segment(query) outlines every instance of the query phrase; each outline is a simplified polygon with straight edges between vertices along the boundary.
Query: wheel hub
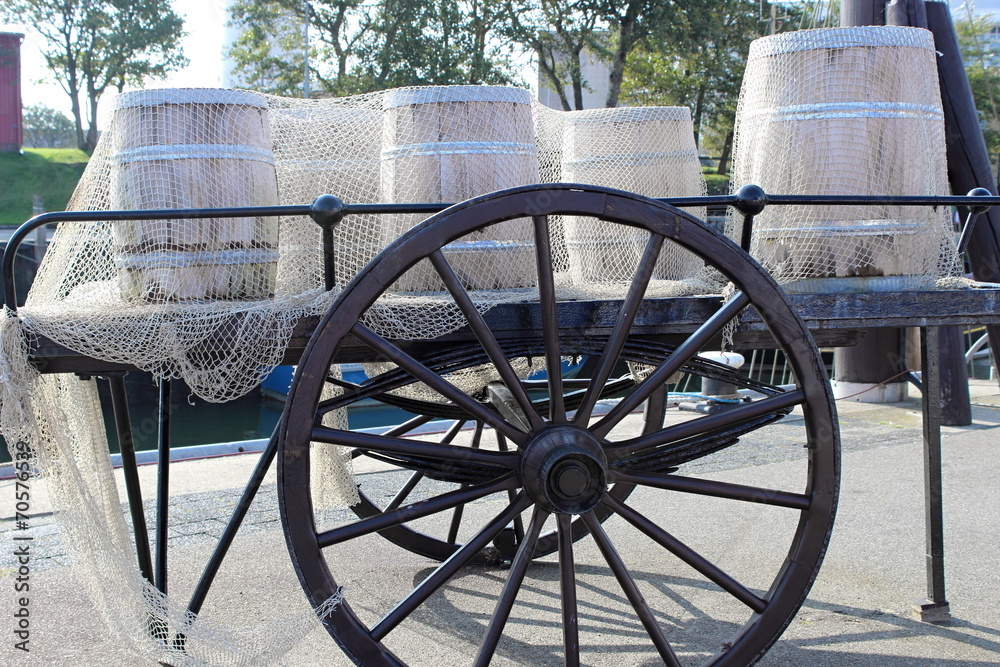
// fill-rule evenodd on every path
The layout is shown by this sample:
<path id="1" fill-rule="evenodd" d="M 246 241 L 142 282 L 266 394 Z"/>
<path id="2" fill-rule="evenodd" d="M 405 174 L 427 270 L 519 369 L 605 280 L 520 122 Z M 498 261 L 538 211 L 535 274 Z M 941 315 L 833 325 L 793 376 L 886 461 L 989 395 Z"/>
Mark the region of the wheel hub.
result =
<path id="1" fill-rule="evenodd" d="M 552 512 L 570 514 L 580 514 L 591 510 L 598 504 L 606 491 L 608 481 L 606 456 L 598 440 L 584 429 L 569 424 L 550 428 L 540 433 L 525 446 L 521 466 L 521 476 L 526 493 L 537 503 Z"/>

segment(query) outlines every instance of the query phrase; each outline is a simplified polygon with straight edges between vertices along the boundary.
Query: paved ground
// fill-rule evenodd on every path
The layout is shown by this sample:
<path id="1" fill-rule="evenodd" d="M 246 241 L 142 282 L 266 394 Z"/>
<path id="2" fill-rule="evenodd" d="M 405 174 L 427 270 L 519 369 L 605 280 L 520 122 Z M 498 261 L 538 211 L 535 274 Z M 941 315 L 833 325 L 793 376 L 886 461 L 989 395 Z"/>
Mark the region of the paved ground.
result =
<path id="1" fill-rule="evenodd" d="M 941 626 L 921 623 L 910 614 L 913 602 L 924 595 L 923 512 L 919 407 L 915 401 L 887 406 L 839 404 L 844 447 L 841 505 L 826 560 L 808 600 L 761 665 L 992 665 L 1000 663 L 1000 414 L 1000 400 L 995 383 L 977 382 L 973 426 L 943 429 L 948 594 L 954 620 Z M 31 529 L 33 542 L 30 655 L 13 650 L 16 529 L 5 513 L 0 529 L 3 554 L 0 558 L 0 664 L 143 665 L 120 649 L 68 565 L 60 530 L 36 490 Z M 305 633 L 284 660 L 290 665 L 346 665 L 347 661 L 313 618 L 291 568 L 278 521 L 273 470 L 206 604 L 203 618 L 246 629 L 276 619 L 300 616 L 296 622 L 269 629 L 261 646 L 276 646 Z M 793 528 L 786 511 L 758 506 L 733 512 L 721 501 L 671 501 L 647 490 L 634 493 L 629 503 L 702 552 L 753 590 L 764 590 L 787 549 Z M 718 647 L 747 618 L 743 608 L 616 518 L 605 527 L 685 664 Z M 246 456 L 178 464 L 172 473 L 171 592 L 180 599 L 190 589 L 255 458 Z M 412 664 L 469 664 L 507 573 L 494 569 L 473 568 L 463 573 L 443 595 L 436 595 L 390 637 L 393 648 Z M 577 544 L 582 660 L 589 665 L 658 665 L 640 624 L 588 538 Z M 432 562 L 401 550 L 374 536 L 327 556 L 354 609 L 366 619 L 377 618 L 433 569 Z M 551 557 L 532 564 L 493 665 L 561 665 L 557 564 Z M 805 468 L 801 447 L 794 446 L 802 417 L 793 414 L 762 439 L 691 465 L 689 474 L 780 489 L 803 477 Z M 357 476 L 372 496 L 391 494 L 401 481 L 373 467 Z M 0 483 L 1 506 L 14 507 L 13 483 Z M 154 489 L 150 468 L 143 469 L 144 490 Z M 484 514 L 502 507 L 502 499 L 482 506 Z M 323 523 L 344 521 L 344 513 L 329 513 Z M 442 530 L 429 522 L 426 531 Z"/>

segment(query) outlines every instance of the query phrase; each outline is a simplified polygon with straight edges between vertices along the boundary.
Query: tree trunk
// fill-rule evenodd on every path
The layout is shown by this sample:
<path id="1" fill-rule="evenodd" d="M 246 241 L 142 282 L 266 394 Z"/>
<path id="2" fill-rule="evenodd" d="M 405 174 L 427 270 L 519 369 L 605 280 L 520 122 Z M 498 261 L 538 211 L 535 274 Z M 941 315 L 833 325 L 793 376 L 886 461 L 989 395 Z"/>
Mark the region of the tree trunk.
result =
<path id="1" fill-rule="evenodd" d="M 704 109 L 704 100 L 706 92 L 706 84 L 703 83 L 699 88 L 697 93 L 692 121 L 693 125 L 695 143 L 698 147 L 700 139 L 700 131 L 701 121 Z"/>
<path id="2" fill-rule="evenodd" d="M 72 111 L 74 118 L 76 139 L 79 150 L 87 151 L 87 144 L 84 133 L 82 118 L 82 112 L 79 101 L 78 94 L 78 90 L 70 94 Z"/>
<path id="3" fill-rule="evenodd" d="M 97 144 L 98 138 L 97 116 L 98 112 L 98 105 L 99 97 L 95 94 L 89 95 L 89 125 L 87 133 L 86 142 L 87 148 L 85 149 L 88 153 L 92 153 Z"/>
<path id="4" fill-rule="evenodd" d="M 731 128 L 727 133 L 725 138 L 716 173 L 720 175 L 724 175 L 728 174 L 728 165 L 730 160 L 734 133 Z"/>
<path id="5" fill-rule="evenodd" d="M 638 16 L 640 0 L 630 0 L 626 8 L 625 16 L 620 20 L 618 45 L 616 49 L 609 76 L 609 89 L 605 105 L 609 109 L 617 106 L 627 58 L 634 45 L 635 24 Z"/>
<path id="6" fill-rule="evenodd" d="M 76 141 L 79 149 L 86 151 L 86 144 L 83 127 L 82 112 L 79 100 L 79 85 L 74 61 L 67 56 L 68 65 L 67 68 L 67 78 L 64 90 L 66 91 L 71 100 L 71 109 L 74 117 Z"/>
<path id="7" fill-rule="evenodd" d="M 582 67 L 580 61 L 580 55 L 582 51 L 582 46 L 573 52 L 572 56 L 574 60 L 571 66 L 571 77 L 574 99 L 575 110 L 581 110 L 584 108 L 583 93 L 583 80 Z"/>
<path id="8" fill-rule="evenodd" d="M 546 61 L 542 45 L 535 46 L 538 59 L 538 65 L 558 96 L 564 112 L 572 110 L 565 94 L 564 86 L 562 85 L 557 76 L 553 65 Z"/>

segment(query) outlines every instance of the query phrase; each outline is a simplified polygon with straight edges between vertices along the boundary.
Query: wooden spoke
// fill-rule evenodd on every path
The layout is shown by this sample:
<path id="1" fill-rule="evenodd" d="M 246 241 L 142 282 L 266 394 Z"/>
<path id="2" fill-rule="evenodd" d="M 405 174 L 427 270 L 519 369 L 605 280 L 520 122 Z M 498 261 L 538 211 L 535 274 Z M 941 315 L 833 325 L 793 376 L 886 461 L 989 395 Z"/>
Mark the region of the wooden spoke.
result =
<path id="1" fill-rule="evenodd" d="M 709 432 L 712 430 L 732 426 L 748 420 L 795 406 L 804 402 L 805 398 L 802 390 L 793 390 L 713 414 L 672 425 L 661 430 L 624 441 L 608 448 L 608 455 L 610 460 L 621 460 L 648 450 Z"/>
<path id="2" fill-rule="evenodd" d="M 397 509 L 385 512 L 375 517 L 354 522 L 322 533 L 317 536 L 318 545 L 323 548 L 425 516 L 450 509 L 500 491 L 516 487 L 517 481 L 512 472 L 503 477 L 487 483 L 460 489 Z"/>
<path id="3" fill-rule="evenodd" d="M 519 445 L 524 443 L 526 436 L 524 432 L 517 429 L 481 404 L 474 400 L 459 389 L 388 341 L 360 323 L 356 323 L 351 332 L 360 340 L 405 370 L 418 380 L 426 384 L 441 395 L 467 411 L 472 416 L 488 424 L 505 435 Z"/>
<path id="4" fill-rule="evenodd" d="M 515 537 L 515 542 L 520 543 L 524 538 L 524 528 L 523 521 L 520 515 L 516 515 L 513 521 Z M 499 450 L 503 452 L 509 451 L 509 449 L 505 439 L 502 434 L 496 432 L 497 441 Z M 514 490 L 508 492 L 510 502 L 513 502 L 516 494 Z"/>
<path id="5" fill-rule="evenodd" d="M 442 252 L 438 249 L 430 257 L 432 263 L 465 316 L 471 328 L 495 367 L 501 378 L 517 402 L 533 430 L 543 427 L 543 421 L 521 384 L 520 381 L 485 321 L 466 291 Z"/>
<path id="6" fill-rule="evenodd" d="M 812 503 L 811 496 L 789 492 L 704 479 L 669 474 L 661 475 L 635 472 L 613 471 L 612 476 L 616 482 L 625 482 L 673 491 L 784 507 L 801 510 L 808 510 Z"/>
<path id="7" fill-rule="evenodd" d="M 624 518 L 637 528 L 704 576 L 718 585 L 757 613 L 763 613 L 767 602 L 753 593 L 712 563 L 663 529 L 632 508 L 608 495 L 601 502 Z"/>
<path id="8" fill-rule="evenodd" d="M 387 512 L 396 509 L 406 499 L 416 486 L 424 477 L 424 473 L 419 471 L 414 471 L 408 478 L 405 484 L 396 494 L 384 509 Z"/>
<path id="9" fill-rule="evenodd" d="M 312 441 L 353 447 L 361 450 L 452 461 L 461 463 L 480 464 L 492 466 L 514 467 L 518 465 L 518 457 L 516 453 L 475 450 L 465 447 L 360 432 L 339 430 L 327 427 L 313 427 L 310 437 Z"/>
<path id="10" fill-rule="evenodd" d="M 580 662 L 579 656 L 578 614 L 573 551 L 572 520 L 571 515 L 562 514 L 558 516 L 558 545 L 560 576 L 560 588 L 562 607 L 564 662 L 565 667 L 579 667 Z"/>
<path id="11" fill-rule="evenodd" d="M 479 650 L 475 663 L 476 667 L 486 667 L 492 659 L 530 562 L 541 530 L 549 513 L 536 505 L 525 540 L 521 543 L 513 562 L 506 582 L 496 605 Z"/>
<path id="12" fill-rule="evenodd" d="M 564 422 L 566 418 L 562 380 L 561 357 L 553 269 L 548 220 L 547 216 L 533 216 L 537 261 L 539 297 L 541 309 L 542 329 L 546 360 L 546 369 L 548 377 L 550 420 L 554 422 Z"/>
<path id="13" fill-rule="evenodd" d="M 456 543 L 457 537 L 461 522 L 464 510 L 464 504 L 455 507 L 447 538 L 447 542 L 451 544 Z M 479 449 L 480 445 L 483 427 L 482 422 L 476 422 L 476 427 L 471 446 L 472 449 Z M 507 493 L 513 493 L 513 488 L 510 488 Z M 469 485 L 462 485 L 463 489 Z"/>
<path id="14" fill-rule="evenodd" d="M 532 502 L 520 494 L 515 501 L 499 514 L 474 537 L 439 566 L 371 629 L 369 635 L 378 642 L 396 627 L 450 578 L 462 568 L 504 528 L 514 516 L 528 507 Z"/>
<path id="15" fill-rule="evenodd" d="M 392 437 L 401 436 L 431 421 L 434 417 L 423 415 L 419 415 L 391 429 L 382 435 Z"/>
<path id="16" fill-rule="evenodd" d="M 654 371 L 641 382 L 606 415 L 591 427 L 591 432 L 598 437 L 604 437 L 628 414 L 648 398 L 658 387 L 662 385 L 688 361 L 692 358 L 739 313 L 750 304 L 750 297 L 742 292 L 738 292 L 691 335 Z"/>
<path id="17" fill-rule="evenodd" d="M 383 511 L 389 511 L 398 507 L 406 499 L 416 486 L 423 478 L 425 473 L 418 471 L 414 471 L 409 477 L 402 487 L 392 499 Z M 458 419 L 440 441 L 440 444 L 449 444 L 452 442 L 466 422 Z M 398 429 L 392 429 L 389 433 L 392 433 Z"/>
<path id="18" fill-rule="evenodd" d="M 652 612 L 600 523 L 591 511 L 582 516 L 603 556 L 650 637 L 664 663 L 672 667 L 680 667 L 680 662 L 663 633 Z"/>
<path id="19" fill-rule="evenodd" d="M 621 309 L 618 319 L 601 355 L 598 367 L 593 374 L 592 380 L 576 413 L 574 423 L 584 426 L 588 424 L 594 407 L 618 360 L 635 318 L 654 270 L 665 237 L 658 234 L 651 234 L 637 271 Z"/>

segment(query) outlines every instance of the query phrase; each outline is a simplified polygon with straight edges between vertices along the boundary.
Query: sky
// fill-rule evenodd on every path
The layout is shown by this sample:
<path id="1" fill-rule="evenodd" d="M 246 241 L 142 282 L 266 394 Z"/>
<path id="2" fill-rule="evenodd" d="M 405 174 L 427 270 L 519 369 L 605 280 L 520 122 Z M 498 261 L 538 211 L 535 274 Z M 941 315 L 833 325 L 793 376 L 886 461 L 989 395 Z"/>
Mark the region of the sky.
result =
<path id="1" fill-rule="evenodd" d="M 221 87 L 225 81 L 223 50 L 227 35 L 225 7 L 233 0 L 173 0 L 174 10 L 185 19 L 185 28 L 188 34 L 183 43 L 184 52 L 191 62 L 189 66 L 172 74 L 164 80 L 147 82 L 147 87 Z M 24 27 L 13 24 L 0 24 L 0 31 L 26 32 L 26 39 L 22 46 L 22 96 L 25 106 L 41 103 L 62 111 L 70 116 L 70 100 L 45 67 L 39 51 L 40 40 Z M 976 12 L 995 14 L 1000 20 L 1000 0 L 977 0 L 974 4 Z M 99 126 L 104 126 L 112 108 L 114 93 L 108 93 L 102 98 L 99 113 Z M 962 0 L 950 0 L 953 11 L 962 10 Z"/>
<path id="2" fill-rule="evenodd" d="M 226 15 L 225 8 L 231 0 L 172 0 L 174 9 L 185 21 L 185 29 L 188 33 L 183 42 L 184 53 L 191 62 L 188 66 L 161 81 L 150 81 L 147 87 L 220 87 L 223 83 L 224 66 L 222 55 L 226 31 Z M 26 37 L 21 47 L 22 69 L 22 99 L 24 105 L 43 104 L 59 110 L 71 117 L 69 97 L 56 82 L 45 66 L 39 50 L 43 41 L 20 24 L 0 24 L 0 31 L 25 33 Z M 112 108 L 114 91 L 102 97 L 99 113 L 99 126 L 103 127 Z"/>

